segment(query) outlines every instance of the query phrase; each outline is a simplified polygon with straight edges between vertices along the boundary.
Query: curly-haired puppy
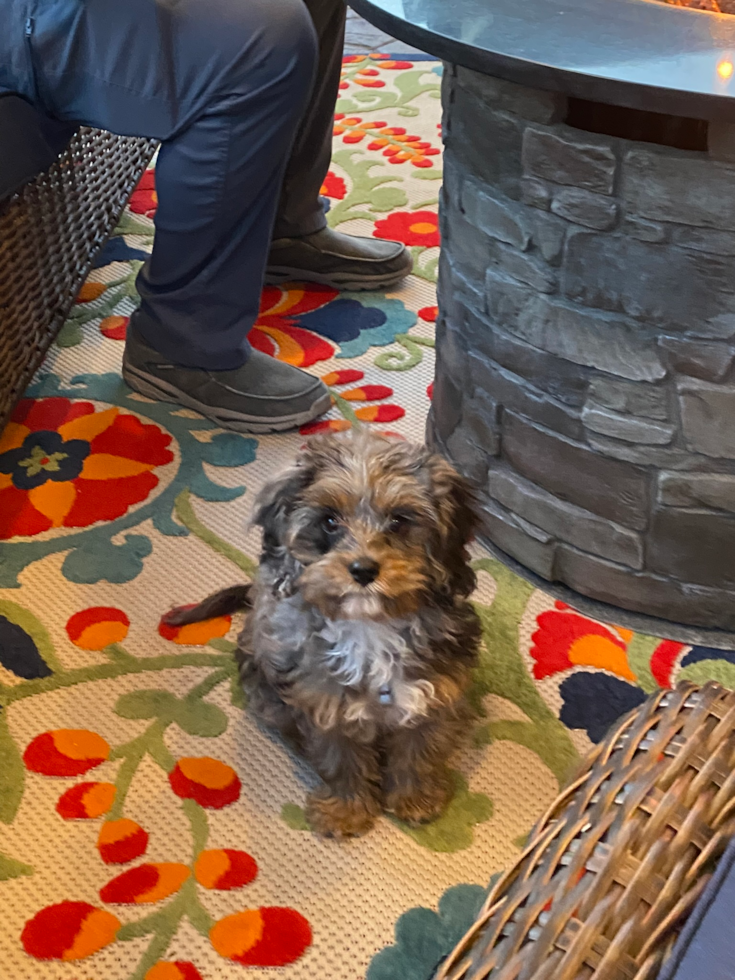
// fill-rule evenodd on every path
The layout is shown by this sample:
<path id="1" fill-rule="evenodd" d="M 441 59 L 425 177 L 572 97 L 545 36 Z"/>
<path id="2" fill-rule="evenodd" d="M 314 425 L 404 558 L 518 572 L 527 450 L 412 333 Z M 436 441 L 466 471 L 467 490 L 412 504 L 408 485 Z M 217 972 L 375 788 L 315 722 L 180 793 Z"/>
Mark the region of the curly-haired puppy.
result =
<path id="1" fill-rule="evenodd" d="M 314 767 L 325 783 L 308 797 L 307 817 L 312 828 L 323 835 L 346 838 L 367 832 L 382 809 L 413 825 L 439 817 L 452 794 L 447 761 L 467 730 L 471 712 L 464 696 L 476 661 L 480 630 L 478 620 L 467 598 L 476 583 L 465 550 L 477 523 L 473 497 L 467 484 L 446 461 L 422 447 L 358 431 L 346 436 L 316 437 L 307 444 L 290 469 L 267 486 L 257 499 L 254 522 L 264 528 L 261 564 L 255 584 L 221 591 L 194 609 L 172 612 L 170 622 L 189 622 L 251 606 L 239 643 L 240 672 L 254 711 L 267 724 L 279 730 Z"/>

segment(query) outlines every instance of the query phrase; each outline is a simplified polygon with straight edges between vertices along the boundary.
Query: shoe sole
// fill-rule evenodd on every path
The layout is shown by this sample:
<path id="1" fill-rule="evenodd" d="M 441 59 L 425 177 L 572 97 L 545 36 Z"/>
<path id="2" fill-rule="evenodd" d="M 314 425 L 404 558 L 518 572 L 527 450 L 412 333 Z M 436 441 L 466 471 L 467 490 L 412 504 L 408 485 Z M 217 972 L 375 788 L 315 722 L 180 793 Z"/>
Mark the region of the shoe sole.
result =
<path id="1" fill-rule="evenodd" d="M 300 269 L 285 267 L 269 267 L 266 272 L 265 283 L 271 285 L 277 285 L 287 282 L 313 282 L 342 291 L 362 291 L 386 289 L 396 285 L 408 276 L 412 270 L 412 266 L 404 271 L 389 274 L 363 275 L 358 276 L 346 274 L 325 275 Z"/>
<path id="2" fill-rule="evenodd" d="M 329 410 L 331 406 L 331 396 L 327 393 L 319 398 L 309 409 L 302 412 L 268 419 L 227 410 L 217 409 L 200 402 L 183 391 L 166 382 L 123 362 L 122 375 L 127 385 L 136 392 L 154 400 L 172 402 L 191 409 L 208 418 L 223 428 L 239 432 L 254 434 L 266 434 L 274 432 L 282 432 L 297 428 L 315 419 Z"/>

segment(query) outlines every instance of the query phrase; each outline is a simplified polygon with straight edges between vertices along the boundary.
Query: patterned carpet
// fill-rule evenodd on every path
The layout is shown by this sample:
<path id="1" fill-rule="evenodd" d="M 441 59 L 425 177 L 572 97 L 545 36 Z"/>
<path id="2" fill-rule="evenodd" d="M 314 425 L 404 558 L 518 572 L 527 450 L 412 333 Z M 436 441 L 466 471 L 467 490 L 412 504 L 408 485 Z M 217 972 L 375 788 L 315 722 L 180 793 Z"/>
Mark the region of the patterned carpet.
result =
<path id="1" fill-rule="evenodd" d="M 223 432 L 189 411 L 134 396 L 120 381 L 122 342 L 135 299 L 134 277 L 151 244 L 156 198 L 153 171 L 147 173 L 44 366 L 0 440 L 0 964 L 12 980 L 222 980 L 278 974 L 291 980 L 426 980 L 471 921 L 492 876 L 507 865 L 577 759 L 617 716 L 678 676 L 735 683 L 735 654 L 657 640 L 593 622 L 522 582 L 479 551 L 477 604 L 486 636 L 476 685 L 486 714 L 456 767 L 456 796 L 443 819 L 418 831 L 384 818 L 369 836 L 342 846 L 312 836 L 301 808 L 315 776 L 245 713 L 231 658 L 237 626 L 226 617 L 176 631 L 159 624 L 162 613 L 252 574 L 259 542 L 245 527 L 253 493 L 302 443 L 302 434 L 254 438 Z M 306 285 L 265 289 L 254 345 L 324 377 L 335 395 L 331 418 L 313 427 L 346 427 L 355 420 L 421 440 L 430 395 L 438 243 L 437 194 L 441 179 L 439 64 L 354 55 L 346 58 L 335 132 L 333 167 L 324 187 L 331 223 L 346 231 L 401 239 L 414 250 L 416 274 L 390 294 L 348 294 Z"/>

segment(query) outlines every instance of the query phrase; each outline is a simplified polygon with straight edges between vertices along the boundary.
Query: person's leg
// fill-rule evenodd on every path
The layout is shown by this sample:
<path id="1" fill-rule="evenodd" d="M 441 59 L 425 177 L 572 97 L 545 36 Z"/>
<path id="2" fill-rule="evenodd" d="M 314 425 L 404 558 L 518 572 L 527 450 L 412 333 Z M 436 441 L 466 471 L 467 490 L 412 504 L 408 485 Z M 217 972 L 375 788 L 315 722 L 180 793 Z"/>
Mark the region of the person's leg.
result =
<path id="1" fill-rule="evenodd" d="M 318 42 L 318 56 L 316 76 L 310 99 L 297 131 L 285 171 L 273 235 L 275 239 L 295 236 L 300 237 L 319 231 L 327 225 L 320 195 L 320 191 L 331 161 L 334 110 L 340 79 L 345 30 L 346 8 L 344 0 L 304 0 L 313 22 Z"/>
<path id="2" fill-rule="evenodd" d="M 309 103 L 299 126 L 285 173 L 276 218 L 266 277 L 270 283 L 292 279 L 306 279 L 345 289 L 387 288 L 408 275 L 412 267 L 411 255 L 401 244 L 377 239 L 343 235 L 328 228 L 320 193 L 331 160 L 334 107 L 338 92 L 343 49 L 346 8 L 343 0 L 305 0 L 318 38 L 319 51 L 316 78 Z"/>
<path id="3" fill-rule="evenodd" d="M 162 139 L 156 175 L 158 202 L 154 251 L 137 280 L 142 302 L 132 319 L 125 360 L 126 380 L 143 393 L 183 402 L 229 426 L 264 431 L 296 425 L 329 406 L 327 393 L 316 379 L 250 349 L 246 338 L 258 312 L 264 267 L 283 175 L 294 132 L 306 104 L 314 74 L 316 47 L 313 26 L 300 0 L 179 0 L 175 3 L 129 0 L 120 4 L 102 0 L 29 1 L 33 31 L 31 42 L 38 99 L 49 114 L 130 135 L 142 135 Z"/>

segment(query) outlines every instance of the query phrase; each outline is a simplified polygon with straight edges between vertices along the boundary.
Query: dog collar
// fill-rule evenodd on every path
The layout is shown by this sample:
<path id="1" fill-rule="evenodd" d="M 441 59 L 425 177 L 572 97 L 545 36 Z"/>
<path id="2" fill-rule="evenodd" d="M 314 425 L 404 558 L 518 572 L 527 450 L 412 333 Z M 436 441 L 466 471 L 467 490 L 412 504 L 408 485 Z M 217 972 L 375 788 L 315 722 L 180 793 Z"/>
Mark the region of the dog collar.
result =
<path id="1" fill-rule="evenodd" d="M 388 705 L 393 704 L 393 693 L 390 685 L 383 685 L 379 688 L 378 695 L 378 699 L 381 704 Z"/>

